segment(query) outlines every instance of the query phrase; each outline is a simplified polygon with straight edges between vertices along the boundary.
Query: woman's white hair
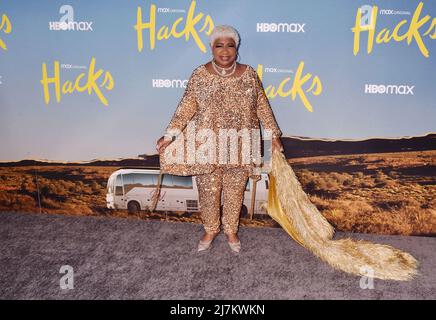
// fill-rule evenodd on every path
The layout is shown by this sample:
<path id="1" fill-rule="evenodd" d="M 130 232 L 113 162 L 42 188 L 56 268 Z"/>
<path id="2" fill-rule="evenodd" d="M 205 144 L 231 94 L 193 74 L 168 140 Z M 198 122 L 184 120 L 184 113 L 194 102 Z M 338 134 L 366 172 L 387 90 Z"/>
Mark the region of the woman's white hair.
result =
<path id="1" fill-rule="evenodd" d="M 240 39 L 239 35 L 236 29 L 231 26 L 227 25 L 217 25 L 219 26 L 215 26 L 209 38 L 210 40 L 210 44 L 212 47 L 214 43 L 217 38 L 225 37 L 229 37 L 234 39 L 236 46 L 236 48 L 238 48 Z"/>

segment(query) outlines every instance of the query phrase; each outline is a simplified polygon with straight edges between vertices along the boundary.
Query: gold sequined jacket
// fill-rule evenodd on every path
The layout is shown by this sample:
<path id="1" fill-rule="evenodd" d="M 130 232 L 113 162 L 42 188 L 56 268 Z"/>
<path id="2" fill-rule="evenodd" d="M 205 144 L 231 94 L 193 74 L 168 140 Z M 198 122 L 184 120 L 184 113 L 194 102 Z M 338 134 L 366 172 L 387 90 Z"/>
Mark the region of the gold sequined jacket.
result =
<path id="1" fill-rule="evenodd" d="M 184 176 L 211 173 L 217 166 L 232 167 L 244 167 L 248 169 L 251 177 L 258 176 L 258 171 L 254 170 L 257 166 L 253 161 L 243 162 L 242 153 L 241 138 L 238 142 L 239 147 L 237 163 L 230 161 L 230 150 L 227 155 L 228 163 L 206 160 L 201 155 L 201 146 L 205 141 L 197 136 L 191 144 L 188 140 L 189 135 L 194 127 L 197 134 L 202 129 L 211 129 L 218 138 L 220 129 L 235 129 L 239 131 L 245 128 L 250 130 L 254 142 L 254 136 L 258 131 L 257 138 L 260 139 L 260 131 L 250 129 L 260 129 L 260 122 L 264 129 L 269 129 L 273 137 L 280 137 L 282 133 L 278 126 L 260 80 L 255 69 L 248 65 L 243 73 L 239 76 L 223 77 L 212 73 L 203 65 L 199 65 L 192 73 L 189 79 L 183 96 L 166 130 L 167 135 L 175 129 L 184 134 L 179 134 L 160 156 L 161 172 Z M 217 137 L 215 146 L 211 153 L 215 152 L 215 159 L 219 159 L 219 145 Z M 249 151 L 250 155 L 260 151 L 260 145 L 253 146 Z M 176 145 L 179 151 L 179 160 L 175 163 L 174 158 L 177 153 Z M 174 160 L 168 161 L 170 152 Z"/>

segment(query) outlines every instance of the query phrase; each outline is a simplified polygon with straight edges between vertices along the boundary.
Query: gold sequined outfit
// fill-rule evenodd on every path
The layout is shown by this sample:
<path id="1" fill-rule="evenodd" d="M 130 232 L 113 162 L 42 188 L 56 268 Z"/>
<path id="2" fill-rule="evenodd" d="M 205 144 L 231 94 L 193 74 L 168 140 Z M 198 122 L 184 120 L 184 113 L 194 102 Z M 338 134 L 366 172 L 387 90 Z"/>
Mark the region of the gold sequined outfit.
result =
<path id="1" fill-rule="evenodd" d="M 243 197 L 246 184 L 248 177 L 248 171 L 235 168 L 226 169 L 220 167 L 209 174 L 204 174 L 196 176 L 196 180 L 198 188 L 200 207 L 201 205 L 201 217 L 205 231 L 210 233 L 219 231 L 221 223 L 220 218 L 221 192 L 223 192 L 222 225 L 225 233 L 237 233 L 239 224 L 239 215 L 241 210 Z"/>
<path id="2" fill-rule="evenodd" d="M 195 130 L 198 131 L 205 128 L 213 130 L 218 137 L 220 129 L 260 129 L 260 122 L 264 129 L 270 129 L 273 137 L 280 137 L 282 133 L 277 124 L 260 80 L 255 69 L 248 65 L 243 73 L 239 76 L 224 77 L 211 73 L 204 65 L 200 65 L 192 72 L 183 96 L 166 130 L 177 129 L 181 131 L 184 137 L 188 137 L 187 126 L 188 122 L 195 123 Z M 217 231 L 220 225 L 219 216 L 220 218 L 221 191 L 224 195 L 223 215 L 222 220 L 225 232 L 234 233 L 238 230 L 240 209 L 241 209 L 246 182 L 249 176 L 258 177 L 258 171 L 254 170 L 255 166 L 253 162 L 247 163 L 242 162 L 241 138 L 239 140 L 238 158 L 237 163 L 230 163 L 229 153 L 227 163 L 207 162 L 197 159 L 196 163 L 189 163 L 187 157 L 196 151 L 188 151 L 185 156 L 183 164 L 177 163 L 167 163 L 165 156 L 161 155 L 160 163 L 162 172 L 178 175 L 195 175 L 198 187 L 199 197 L 203 223 L 207 232 Z M 258 150 L 250 149 L 250 156 L 254 156 L 257 151 L 260 155 L 260 144 Z M 196 140 L 194 144 L 196 149 L 200 146 L 201 141 Z M 219 146 L 217 142 L 217 156 Z"/>

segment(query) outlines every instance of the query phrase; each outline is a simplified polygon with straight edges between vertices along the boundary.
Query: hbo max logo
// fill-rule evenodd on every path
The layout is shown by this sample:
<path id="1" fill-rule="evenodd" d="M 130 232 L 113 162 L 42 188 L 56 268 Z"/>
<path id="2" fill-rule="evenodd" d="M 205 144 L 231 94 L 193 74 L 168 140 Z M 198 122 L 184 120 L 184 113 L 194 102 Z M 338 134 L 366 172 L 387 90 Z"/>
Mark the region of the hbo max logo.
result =
<path id="1" fill-rule="evenodd" d="M 92 25 L 93 21 L 75 21 L 74 16 L 74 8 L 70 5 L 62 5 L 59 10 L 59 14 L 63 14 L 58 21 L 53 21 L 49 22 L 49 30 L 54 31 L 93 31 Z"/>
<path id="2" fill-rule="evenodd" d="M 364 90 L 365 94 L 391 94 L 410 95 L 414 95 L 413 88 L 414 90 L 414 86 L 402 85 L 385 85 L 369 84 L 365 84 L 365 88 Z"/>
<path id="3" fill-rule="evenodd" d="M 296 33 L 305 32 L 304 28 L 305 24 L 297 23 L 257 23 L 256 28 L 256 32 L 287 32 Z"/>
<path id="4" fill-rule="evenodd" d="M 187 84 L 188 80 L 174 79 L 152 79 L 152 87 L 155 88 L 185 88 Z"/>

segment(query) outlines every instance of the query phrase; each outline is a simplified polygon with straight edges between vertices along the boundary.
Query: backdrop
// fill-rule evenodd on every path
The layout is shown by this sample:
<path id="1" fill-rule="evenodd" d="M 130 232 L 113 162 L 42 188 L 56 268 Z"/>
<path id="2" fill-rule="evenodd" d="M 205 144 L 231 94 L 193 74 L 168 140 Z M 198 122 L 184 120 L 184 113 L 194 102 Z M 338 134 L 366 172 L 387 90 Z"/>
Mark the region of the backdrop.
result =
<path id="1" fill-rule="evenodd" d="M 208 37 L 215 25 L 226 24 L 234 26 L 241 35 L 240 62 L 254 67 L 261 78 L 280 128 L 288 139 L 284 141 L 288 158 L 318 154 L 318 150 L 326 150 L 322 155 L 376 152 L 361 143 L 370 140 L 369 146 L 378 146 L 377 152 L 399 152 L 394 161 L 409 160 L 398 164 L 396 173 L 392 175 L 393 158 L 358 158 L 350 160 L 355 171 L 346 172 L 356 181 L 359 170 L 372 170 L 370 187 L 377 186 L 376 175 L 383 174 L 400 186 L 405 181 L 416 185 L 422 198 L 414 208 L 429 215 L 426 219 L 435 219 L 434 202 L 434 135 L 436 112 L 435 67 L 436 1 L 366 1 L 344 0 L 318 1 L 252 0 L 230 1 L 158 1 L 114 0 L 96 1 L 11 0 L 0 2 L 0 136 L 0 158 L 3 168 L 3 207 L 24 210 L 21 203 L 36 201 L 32 187 L 22 187 L 27 173 L 31 184 L 40 173 L 39 184 L 49 186 L 56 180 L 83 182 L 79 194 L 94 182 L 94 191 L 103 193 L 110 170 L 98 179 L 84 175 L 71 180 L 64 171 L 55 176 L 38 171 L 20 172 L 12 179 L 12 168 L 18 170 L 25 160 L 38 160 L 38 165 L 114 159 L 134 159 L 141 155 L 155 155 L 155 142 L 162 134 L 173 114 L 193 69 L 211 59 Z M 319 172 L 343 174 L 344 162 L 332 162 L 327 172 L 325 166 L 313 165 L 307 159 L 294 168 L 308 169 L 307 175 L 299 174 L 303 183 L 310 177 L 319 182 Z M 417 201 L 419 197 L 400 192 L 402 198 L 389 206 L 377 204 L 377 210 L 399 210 L 405 206 L 397 204 L 406 199 Z M 321 187 L 304 186 L 314 196 L 318 191 L 319 201 L 336 200 L 327 196 L 328 184 Z M 354 142 L 358 150 L 339 152 L 338 144 L 324 149 L 326 142 Z M 370 166 L 385 161 L 389 169 L 375 170 Z M 374 195 L 366 193 L 350 201 L 366 201 Z M 393 150 L 382 149 L 400 141 L 405 142 Z M 52 208 L 67 208 L 65 200 L 62 204 L 51 203 Z M 60 191 L 47 190 L 46 200 Z M 366 180 L 353 187 L 359 190 Z M 307 147 L 307 154 L 296 154 Z M 413 190 L 409 183 L 405 190 Z M 406 166 L 408 171 L 398 171 Z"/>

